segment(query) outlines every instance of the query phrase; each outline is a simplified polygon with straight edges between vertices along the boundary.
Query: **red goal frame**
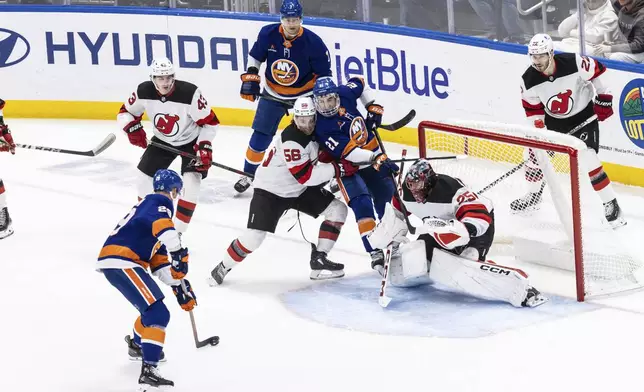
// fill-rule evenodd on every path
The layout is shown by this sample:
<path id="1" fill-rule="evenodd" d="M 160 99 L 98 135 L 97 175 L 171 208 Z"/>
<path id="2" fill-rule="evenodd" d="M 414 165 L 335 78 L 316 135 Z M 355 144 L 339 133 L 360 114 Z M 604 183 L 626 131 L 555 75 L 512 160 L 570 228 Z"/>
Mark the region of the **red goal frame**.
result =
<path id="1" fill-rule="evenodd" d="M 494 141 L 530 148 L 552 151 L 568 155 L 570 167 L 570 182 L 572 198 L 572 215 L 574 255 L 576 282 L 577 300 L 583 302 L 585 298 L 585 290 L 581 220 L 581 210 L 579 168 L 579 157 L 578 150 L 569 146 L 514 136 L 506 135 L 460 126 L 453 125 L 432 121 L 421 121 L 418 126 L 419 154 L 421 158 L 427 158 L 426 130 L 435 130 L 458 135 Z"/>

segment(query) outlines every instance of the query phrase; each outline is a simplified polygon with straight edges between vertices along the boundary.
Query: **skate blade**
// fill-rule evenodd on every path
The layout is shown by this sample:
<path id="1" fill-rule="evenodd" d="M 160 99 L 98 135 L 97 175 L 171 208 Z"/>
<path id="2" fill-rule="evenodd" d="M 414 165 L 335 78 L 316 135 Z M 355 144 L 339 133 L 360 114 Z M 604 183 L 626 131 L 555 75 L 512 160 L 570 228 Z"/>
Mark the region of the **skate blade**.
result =
<path id="1" fill-rule="evenodd" d="M 549 298 L 546 297 L 541 294 L 537 295 L 538 296 L 533 297 L 526 302 L 527 307 L 533 308 L 541 305 L 549 301 Z"/>
<path id="2" fill-rule="evenodd" d="M 133 357 L 128 355 L 129 360 L 132 362 L 141 362 L 142 358 L 140 357 Z M 159 360 L 158 362 L 167 362 L 167 358 L 163 357 L 165 358 Z"/>
<path id="3" fill-rule="evenodd" d="M 136 391 L 139 392 L 157 392 L 168 391 L 172 390 L 173 386 L 161 386 L 157 387 L 148 385 L 139 385 Z"/>
<path id="4" fill-rule="evenodd" d="M 310 274 L 310 279 L 313 280 L 323 280 L 340 278 L 344 276 L 345 275 L 344 270 L 333 271 L 327 270 L 313 270 Z"/>
<path id="5" fill-rule="evenodd" d="M 624 218 L 620 217 L 617 218 L 617 219 L 609 223 L 612 229 L 617 229 L 627 224 L 627 222 Z"/>
<path id="6" fill-rule="evenodd" d="M 3 239 L 8 237 L 14 234 L 14 230 L 11 228 L 9 228 L 9 229 L 3 232 L 0 232 L 0 239 Z"/>
<path id="7" fill-rule="evenodd" d="M 207 280 L 208 285 L 211 287 L 215 287 L 221 285 L 216 282 L 216 280 L 212 277 L 208 277 Z"/>
<path id="8" fill-rule="evenodd" d="M 380 296 L 378 301 L 380 306 L 384 308 L 385 308 L 388 306 L 392 299 L 391 297 L 384 296 Z"/>

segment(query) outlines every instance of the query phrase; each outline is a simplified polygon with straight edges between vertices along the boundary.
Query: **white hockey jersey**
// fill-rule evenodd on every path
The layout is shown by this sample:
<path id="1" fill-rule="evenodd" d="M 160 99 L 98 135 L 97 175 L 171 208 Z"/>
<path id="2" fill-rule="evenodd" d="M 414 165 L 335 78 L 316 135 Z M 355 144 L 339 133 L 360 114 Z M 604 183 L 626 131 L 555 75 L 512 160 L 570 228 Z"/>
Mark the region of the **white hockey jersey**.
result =
<path id="1" fill-rule="evenodd" d="M 316 186 L 328 181 L 335 176 L 335 170 L 332 164 L 317 163 L 319 145 L 309 136 L 298 130 L 295 125 L 291 123 L 276 140 L 275 145 L 255 174 L 254 187 L 267 191 L 281 197 L 288 198 L 297 197 L 303 193 L 308 186 Z"/>
<path id="2" fill-rule="evenodd" d="M 210 141 L 214 139 L 219 122 L 215 114 L 209 106 L 198 87 L 188 82 L 176 80 L 172 91 L 166 95 L 160 95 L 151 81 L 142 82 L 122 106 L 117 117 L 118 123 L 124 130 L 128 128 L 132 122 L 140 121 L 145 111 L 153 125 L 153 134 L 159 139 L 173 146 L 180 146 L 193 142 Z"/>
<path id="3" fill-rule="evenodd" d="M 545 118 L 547 128 L 562 132 L 566 130 L 561 127 L 552 127 L 548 125 L 548 120 L 552 120 L 571 119 L 578 114 L 584 118 L 575 119 L 575 124 L 566 124 L 571 127 L 584 121 L 593 114 L 591 104 L 596 94 L 602 94 L 607 93 L 607 89 L 603 84 L 600 77 L 606 70 L 604 65 L 592 58 L 571 53 L 561 53 L 554 56 L 555 67 L 553 75 L 547 76 L 530 66 L 522 76 L 521 83 L 521 95 L 523 107 L 531 124 L 536 120 Z"/>
<path id="4" fill-rule="evenodd" d="M 425 203 L 417 203 L 404 181 L 402 185 L 403 194 L 402 199 L 408 212 L 420 218 L 435 217 L 446 220 L 455 219 L 461 221 L 464 225 L 475 228 L 475 233 L 470 233 L 471 237 L 483 236 L 493 224 L 493 205 L 490 199 L 478 195 L 466 187 L 460 180 L 444 174 L 438 174 L 438 179 L 435 186 L 429 194 Z M 402 210 L 395 197 L 392 204 L 397 210 Z"/>

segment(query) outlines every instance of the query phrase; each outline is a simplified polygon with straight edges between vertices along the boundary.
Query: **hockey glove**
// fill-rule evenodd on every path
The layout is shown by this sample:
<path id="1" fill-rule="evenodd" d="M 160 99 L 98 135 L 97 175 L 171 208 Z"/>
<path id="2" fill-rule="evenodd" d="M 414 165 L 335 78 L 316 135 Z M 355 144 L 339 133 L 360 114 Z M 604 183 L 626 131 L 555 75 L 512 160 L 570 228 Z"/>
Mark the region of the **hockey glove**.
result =
<path id="1" fill-rule="evenodd" d="M 140 120 L 135 120 L 128 124 L 124 129 L 127 134 L 129 141 L 132 145 L 138 146 L 142 148 L 147 148 L 147 137 Z"/>
<path id="2" fill-rule="evenodd" d="M 380 154 L 375 155 L 372 161 L 372 165 L 378 172 L 382 169 L 387 170 L 393 175 L 397 175 L 399 171 L 399 167 L 388 158 L 386 154 L 382 153 L 378 153 Z"/>
<path id="3" fill-rule="evenodd" d="M 171 268 L 171 274 L 173 278 L 178 280 L 182 279 L 187 275 L 188 271 L 189 252 L 187 248 L 181 248 L 175 252 L 171 252 L 172 265 Z"/>
<path id="4" fill-rule="evenodd" d="M 541 129 L 545 128 L 545 124 L 543 119 L 538 119 L 534 120 L 534 126 L 537 128 Z"/>
<path id="5" fill-rule="evenodd" d="M 342 159 L 338 162 L 331 162 L 335 169 L 336 177 L 345 177 L 350 176 L 356 173 L 359 169 L 359 167 L 355 165 L 351 162 L 344 159 Z"/>
<path id="6" fill-rule="evenodd" d="M 180 285 L 172 286 L 173 293 L 174 293 L 181 308 L 186 311 L 192 311 L 197 304 L 196 301 L 196 296 L 188 280 L 183 278 L 187 291 L 186 293 Z"/>
<path id="7" fill-rule="evenodd" d="M 241 75 L 242 84 L 240 92 L 241 98 L 254 102 L 260 94 L 260 85 L 261 77 L 258 75 L 259 71 L 256 67 L 250 67 L 247 72 Z"/>
<path id="8" fill-rule="evenodd" d="M 320 150 L 318 156 L 318 161 L 322 163 L 330 163 L 334 162 L 334 159 L 332 155 L 328 152 L 324 150 Z"/>
<path id="9" fill-rule="evenodd" d="M 7 125 L 3 124 L 0 127 L 0 152 L 4 152 L 8 151 L 12 154 L 15 154 L 16 145 L 15 144 L 10 131 Z"/>
<path id="10" fill-rule="evenodd" d="M 610 117 L 613 113 L 612 102 L 613 96 L 609 94 L 598 94 L 594 100 L 594 112 L 597 116 L 599 121 L 603 121 Z"/>
<path id="11" fill-rule="evenodd" d="M 200 159 L 200 163 L 197 163 L 196 170 L 202 172 L 208 171 L 212 164 L 212 147 L 211 142 L 207 141 L 202 141 L 194 145 L 194 149 L 196 153 Z"/>
<path id="12" fill-rule="evenodd" d="M 377 104 L 370 104 L 367 108 L 368 116 L 367 114 L 366 125 L 367 129 L 372 131 L 379 127 L 382 123 L 382 117 L 384 113 L 384 109 L 381 105 Z"/>

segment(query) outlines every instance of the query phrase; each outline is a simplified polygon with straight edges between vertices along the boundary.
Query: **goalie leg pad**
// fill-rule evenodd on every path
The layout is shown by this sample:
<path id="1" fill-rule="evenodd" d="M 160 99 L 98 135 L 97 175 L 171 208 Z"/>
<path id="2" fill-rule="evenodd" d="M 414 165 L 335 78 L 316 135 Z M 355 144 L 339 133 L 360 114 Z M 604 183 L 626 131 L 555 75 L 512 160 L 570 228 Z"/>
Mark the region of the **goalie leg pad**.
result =
<path id="1" fill-rule="evenodd" d="M 454 291 L 484 299 L 508 302 L 516 307 L 521 307 L 531 287 L 526 274 L 521 270 L 493 264 L 471 261 L 440 249 L 434 249 L 429 270 L 429 279 Z"/>
<path id="2" fill-rule="evenodd" d="M 392 242 L 405 242 L 408 231 L 407 226 L 401 213 L 394 208 L 391 203 L 387 203 L 384 214 L 375 229 L 369 234 L 367 238 L 370 244 L 373 249 L 383 249 Z"/>
<path id="3" fill-rule="evenodd" d="M 398 255 L 394 254 L 391 260 L 389 273 L 390 278 L 390 282 L 393 286 L 400 287 L 410 287 L 430 283 L 428 275 L 428 264 L 426 255 L 425 244 L 423 240 L 416 240 L 405 244 L 401 244 Z"/>

